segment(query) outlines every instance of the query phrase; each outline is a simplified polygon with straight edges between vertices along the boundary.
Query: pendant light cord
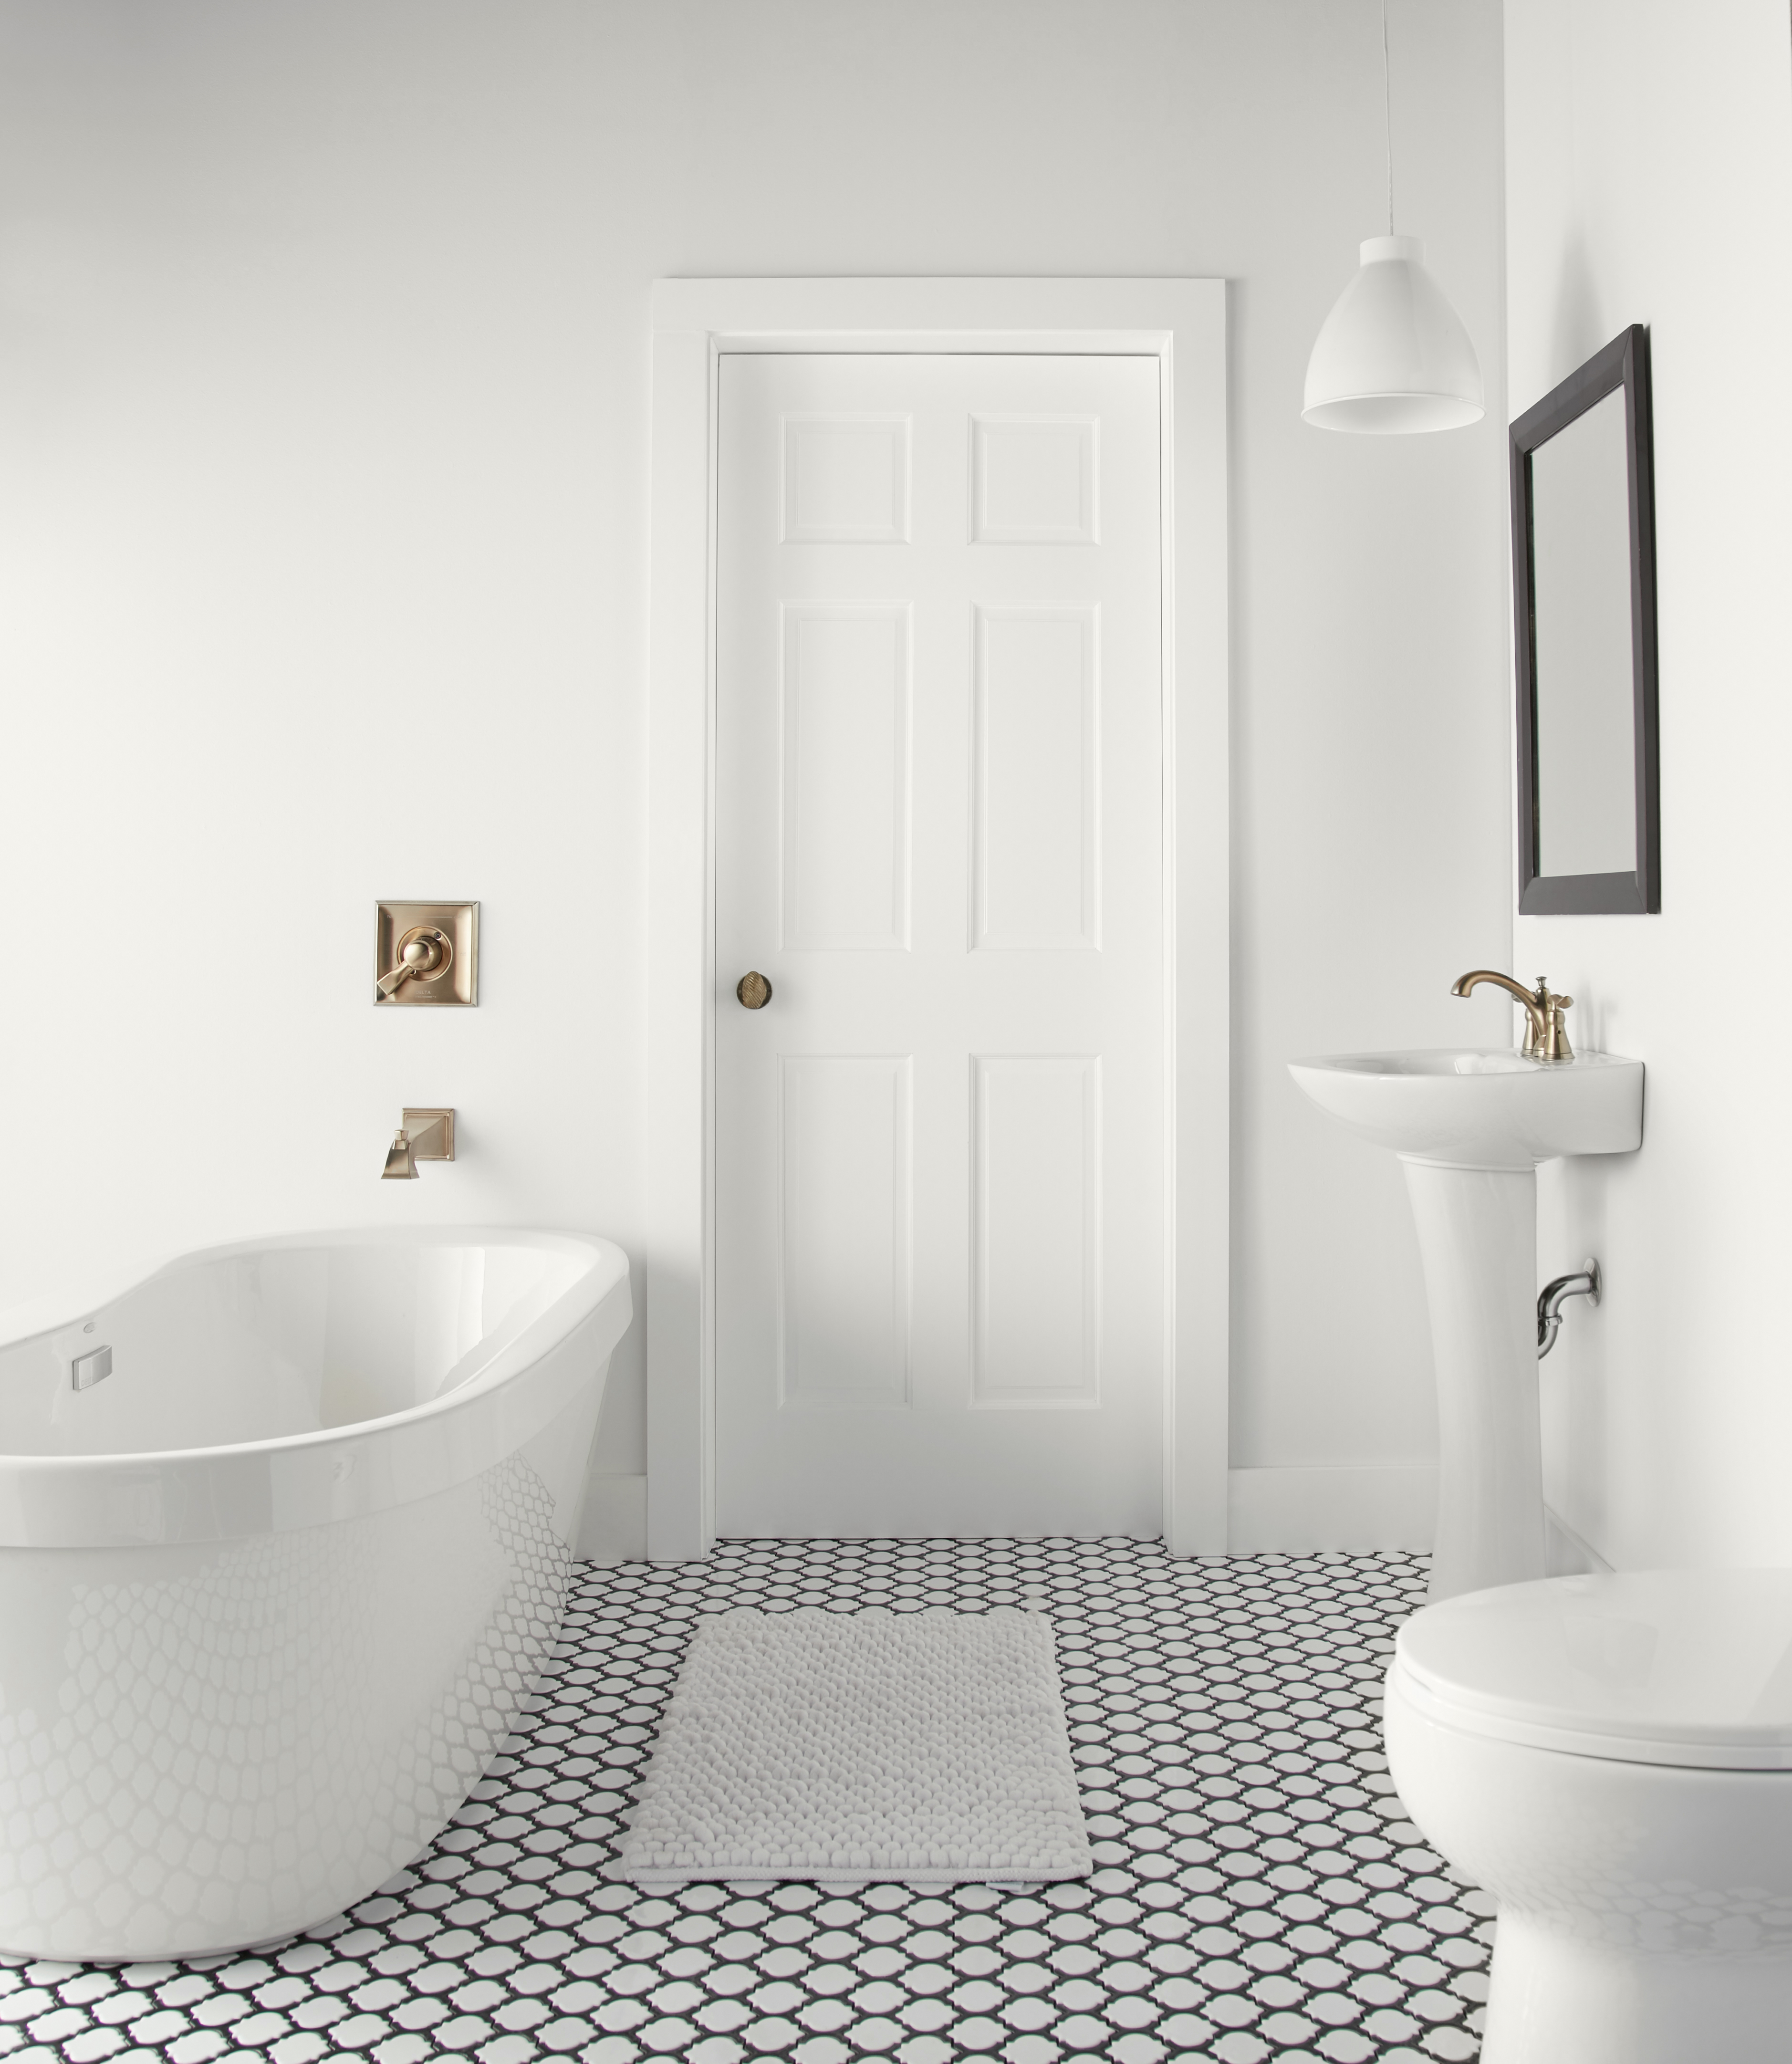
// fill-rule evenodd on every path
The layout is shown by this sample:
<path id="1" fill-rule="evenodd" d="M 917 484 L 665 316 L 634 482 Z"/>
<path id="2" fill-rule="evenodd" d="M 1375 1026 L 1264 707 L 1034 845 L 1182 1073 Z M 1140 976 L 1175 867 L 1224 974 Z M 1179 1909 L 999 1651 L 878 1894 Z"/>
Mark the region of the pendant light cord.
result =
<path id="1" fill-rule="evenodd" d="M 1391 112 L 1391 90 L 1387 18 L 1387 0 L 1381 0 L 1381 22 L 1383 62 L 1384 107 L 1384 137 L 1386 150 L 1388 230 L 1390 238 L 1394 235 L 1394 208 Z"/>

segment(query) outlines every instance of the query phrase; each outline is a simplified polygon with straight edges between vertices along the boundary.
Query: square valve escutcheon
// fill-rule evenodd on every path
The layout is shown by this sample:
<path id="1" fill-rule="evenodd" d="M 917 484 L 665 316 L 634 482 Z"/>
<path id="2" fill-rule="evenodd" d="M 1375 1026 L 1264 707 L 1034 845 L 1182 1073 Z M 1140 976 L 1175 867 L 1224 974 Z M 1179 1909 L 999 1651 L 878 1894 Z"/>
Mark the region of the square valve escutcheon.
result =
<path id="1" fill-rule="evenodd" d="M 377 905 L 375 1005 L 397 1007 L 473 1006 L 477 1002 L 478 902 L 473 901 L 381 901 Z"/>

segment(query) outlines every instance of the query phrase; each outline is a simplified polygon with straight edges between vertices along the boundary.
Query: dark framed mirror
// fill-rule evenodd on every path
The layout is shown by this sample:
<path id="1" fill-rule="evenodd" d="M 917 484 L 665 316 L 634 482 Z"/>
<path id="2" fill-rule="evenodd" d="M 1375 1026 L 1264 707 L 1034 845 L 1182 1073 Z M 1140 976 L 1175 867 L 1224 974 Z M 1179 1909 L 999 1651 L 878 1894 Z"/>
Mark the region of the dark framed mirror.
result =
<path id="1" fill-rule="evenodd" d="M 1516 670 L 1520 910 L 1526 914 L 1654 913 L 1660 909 L 1654 530 L 1648 332 L 1633 325 L 1512 424 L 1510 442 Z"/>

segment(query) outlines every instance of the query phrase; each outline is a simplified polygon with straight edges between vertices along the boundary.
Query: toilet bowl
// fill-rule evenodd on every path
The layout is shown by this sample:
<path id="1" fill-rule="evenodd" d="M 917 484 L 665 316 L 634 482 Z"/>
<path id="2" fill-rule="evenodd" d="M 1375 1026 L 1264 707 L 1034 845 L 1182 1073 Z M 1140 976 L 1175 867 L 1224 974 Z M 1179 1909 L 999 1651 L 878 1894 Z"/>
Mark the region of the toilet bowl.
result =
<path id="1" fill-rule="evenodd" d="M 1792 2057 L 1792 1570 L 1676 1570 L 1553 1578 L 1468 1594 L 1422 1610 L 1400 1630 L 1387 1683 L 1385 1727 L 1391 1774 L 1412 1821 L 1450 1865 L 1492 1894 L 1498 1912 L 1481 2064 L 1786 2064 Z"/>

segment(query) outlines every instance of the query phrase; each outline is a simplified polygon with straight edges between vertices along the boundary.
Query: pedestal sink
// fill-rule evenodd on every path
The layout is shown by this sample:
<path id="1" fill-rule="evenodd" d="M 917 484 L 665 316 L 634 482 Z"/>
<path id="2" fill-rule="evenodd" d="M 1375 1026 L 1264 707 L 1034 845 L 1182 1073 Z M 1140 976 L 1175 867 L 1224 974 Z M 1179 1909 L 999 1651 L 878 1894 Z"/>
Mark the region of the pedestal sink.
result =
<path id="1" fill-rule="evenodd" d="M 1400 1156 L 1417 1228 L 1429 1307 L 1438 1392 L 1440 1444 L 1439 1508 L 1430 1594 L 1433 1599 L 1545 1574 L 1536 1353 L 1536 1166 L 1555 1155 L 1626 1152 L 1641 1145 L 1644 1064 L 1596 1052 L 1563 1062 L 1540 1062 L 1509 1051 L 1448 1049 L 1324 1057 L 1289 1063 L 1295 1082 L 1329 1117 Z"/>

